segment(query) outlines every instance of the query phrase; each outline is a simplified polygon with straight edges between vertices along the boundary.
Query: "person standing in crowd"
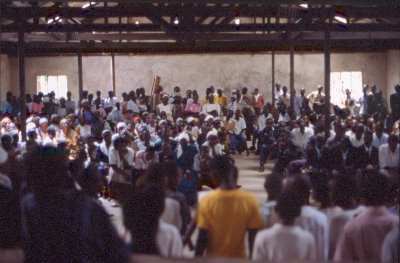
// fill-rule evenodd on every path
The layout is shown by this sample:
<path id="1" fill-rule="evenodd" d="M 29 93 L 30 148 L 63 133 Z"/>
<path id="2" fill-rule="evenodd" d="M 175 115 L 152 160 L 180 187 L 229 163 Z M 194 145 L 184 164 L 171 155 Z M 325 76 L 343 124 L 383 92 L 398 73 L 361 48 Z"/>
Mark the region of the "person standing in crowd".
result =
<path id="1" fill-rule="evenodd" d="M 296 220 L 295 224 L 310 232 L 314 238 L 316 243 L 316 260 L 322 261 L 326 261 L 328 257 L 329 245 L 329 229 L 328 220 L 325 214 L 319 211 L 314 207 L 310 205 L 310 199 L 311 185 L 310 180 L 307 176 L 303 175 L 297 175 L 292 178 L 288 178 L 283 191 L 289 191 L 295 194 L 297 199 L 301 202 L 301 207 L 302 205 L 300 216 Z"/>
<path id="2" fill-rule="evenodd" d="M 281 262 L 292 261 L 302 261 L 307 260 L 312 261 L 316 259 L 316 245 L 313 236 L 307 231 L 295 225 L 295 220 L 301 214 L 302 204 L 295 194 L 290 192 L 284 192 L 279 196 L 275 209 L 279 218 L 279 223 L 274 224 L 270 229 L 260 231 L 257 235 L 254 246 L 253 260 L 277 261 Z"/>
<path id="3" fill-rule="evenodd" d="M 253 93 L 254 107 L 256 110 L 257 108 L 259 112 L 263 112 L 264 106 L 265 104 L 264 97 L 261 93 L 260 95 L 258 88 L 255 88 Z"/>
<path id="4" fill-rule="evenodd" d="M 363 117 L 363 116 L 367 116 L 368 112 L 368 101 L 369 93 L 368 95 L 369 90 L 369 86 L 368 85 L 364 85 L 363 88 L 363 94 L 360 98 L 358 102 L 359 108 L 359 115 Z"/>
<path id="5" fill-rule="evenodd" d="M 303 112 L 304 112 L 305 107 L 304 107 L 307 102 L 307 98 L 305 96 L 305 89 L 303 88 L 301 89 L 300 90 L 300 95 L 296 95 L 295 94 L 294 103 L 294 111 L 297 117 L 300 117 L 302 113 Z M 295 93 L 296 94 L 296 90 Z"/>
<path id="6" fill-rule="evenodd" d="M 400 84 L 399 84 L 395 86 L 395 93 L 394 93 L 390 95 L 390 102 L 391 112 L 393 117 L 393 121 L 396 121 L 400 119 Z"/>
<path id="7" fill-rule="evenodd" d="M 391 173 L 395 174 L 399 172 L 400 158 L 400 148 L 398 136 L 394 134 L 390 134 L 388 139 L 388 143 L 386 144 L 381 145 L 379 149 L 379 161 L 380 169 L 385 170 Z"/>
<path id="8" fill-rule="evenodd" d="M 279 103 L 281 103 L 285 105 L 287 109 L 288 108 L 290 107 L 290 95 L 288 93 L 288 88 L 285 86 L 283 86 L 282 91 L 282 93 L 279 98 Z"/>
<path id="9" fill-rule="evenodd" d="M 323 92 L 323 86 L 319 85 L 317 89 L 317 91 L 314 91 L 307 96 L 307 97 L 312 105 L 314 111 L 318 114 L 322 114 L 325 102 L 325 95 Z"/>
<path id="10" fill-rule="evenodd" d="M 128 262 L 129 254 L 123 242 L 118 236 L 114 228 L 109 221 L 109 217 L 99 204 L 81 192 L 74 189 L 64 157 L 54 146 L 42 146 L 31 154 L 26 161 L 27 171 L 30 176 L 28 182 L 29 193 L 22 199 L 22 225 L 23 245 L 26 262 L 65 262 L 65 260 L 77 262 L 87 261 L 92 262 Z"/>
<path id="11" fill-rule="evenodd" d="M 380 174 L 376 171 L 368 171 L 362 180 L 362 197 L 364 198 L 367 209 L 356 217 L 350 220 L 346 226 L 337 246 L 334 258 L 335 261 L 370 261 L 379 262 L 381 258 L 381 250 L 383 242 L 387 234 L 391 231 L 394 226 L 398 225 L 399 221 L 398 217 L 390 213 L 385 205 L 387 201 L 386 195 L 388 188 L 388 180 L 385 175 Z"/>
<path id="12" fill-rule="evenodd" d="M 278 102 L 280 97 L 283 93 L 281 87 L 282 86 L 278 83 L 276 83 L 274 89 L 275 87 L 275 103 L 277 103 Z"/>
<path id="13" fill-rule="evenodd" d="M 163 189 L 150 184 L 131 194 L 123 209 L 124 219 L 124 223 L 131 235 L 130 247 L 132 252 L 139 254 L 158 255 L 157 256 L 178 258 L 182 256 L 183 250 L 182 241 L 178 231 L 175 227 L 162 221 L 160 218 L 164 210 L 165 200 L 165 193 Z"/>
<path id="14" fill-rule="evenodd" d="M 283 185 L 283 181 L 282 177 L 278 174 L 272 174 L 267 176 L 264 183 L 264 188 L 267 194 L 267 200 L 262 204 L 261 209 L 261 213 L 264 223 L 265 228 L 269 228 L 279 221 L 278 217 L 276 213 L 276 207 L 278 198 L 281 194 Z"/>
<path id="15" fill-rule="evenodd" d="M 222 89 L 218 89 L 217 92 L 217 94 L 215 98 L 216 103 L 220 105 L 222 111 L 224 111 L 226 108 L 228 103 L 227 98 L 223 93 Z"/>
<path id="16" fill-rule="evenodd" d="M 298 128 L 294 128 L 291 132 L 291 139 L 293 144 L 304 152 L 310 140 L 310 139 L 314 134 L 313 130 L 311 128 L 305 127 L 305 123 L 304 120 L 299 120 L 297 123 Z"/>
<path id="17" fill-rule="evenodd" d="M 234 125 L 233 132 L 230 136 L 231 153 L 236 153 L 237 151 L 240 155 L 245 149 L 249 155 L 249 150 L 247 149 L 246 140 L 245 134 L 247 126 L 245 121 L 241 114 L 241 110 L 236 110 L 234 118 L 231 119 Z"/>
<path id="18" fill-rule="evenodd" d="M 220 185 L 218 189 L 210 193 L 200 200 L 197 213 L 197 225 L 199 229 L 199 233 L 196 246 L 196 256 L 201 256 L 205 254 L 212 257 L 232 257 L 245 258 L 245 247 L 244 240 L 246 232 L 248 232 L 250 257 L 253 247 L 254 239 L 258 230 L 262 228 L 262 221 L 257 203 L 255 199 L 252 195 L 237 188 L 236 181 L 233 174 L 234 168 L 233 160 L 226 156 L 222 156 L 216 158 L 210 162 L 210 168 L 212 176 L 218 178 Z"/>
<path id="19" fill-rule="evenodd" d="M 74 114 L 76 110 L 76 103 L 73 99 L 72 101 L 72 94 L 69 90 L 67 93 L 67 99 L 65 103 L 66 109 L 67 110 L 67 114 Z"/>

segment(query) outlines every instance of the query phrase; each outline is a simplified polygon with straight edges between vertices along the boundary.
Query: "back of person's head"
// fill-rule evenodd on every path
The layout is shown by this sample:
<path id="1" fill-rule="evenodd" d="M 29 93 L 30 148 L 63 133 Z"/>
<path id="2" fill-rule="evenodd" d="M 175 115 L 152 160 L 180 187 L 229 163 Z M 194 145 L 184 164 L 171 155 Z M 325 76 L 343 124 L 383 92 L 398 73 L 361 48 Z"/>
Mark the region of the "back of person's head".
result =
<path id="1" fill-rule="evenodd" d="M 222 183 L 224 183 L 233 182 L 230 180 L 234 180 L 233 171 L 234 162 L 232 158 L 222 155 L 224 156 L 217 156 L 210 160 L 209 165 L 209 169 L 210 167 L 211 174 L 214 178 Z"/>
<path id="2" fill-rule="evenodd" d="M 166 175 L 167 175 L 163 169 L 164 169 L 164 163 L 153 163 L 149 165 L 148 169 L 147 169 L 142 181 L 139 183 L 138 187 L 143 187 L 150 184 L 157 186 L 163 189 L 165 189 L 166 185 L 166 179 L 167 181 Z"/>
<path id="3" fill-rule="evenodd" d="M 276 205 L 275 209 L 281 220 L 284 225 L 289 225 L 293 224 L 295 219 L 301 214 L 302 203 L 298 198 L 296 194 L 290 191 L 286 191 L 282 192 L 277 201 L 277 205 Z"/>
<path id="4" fill-rule="evenodd" d="M 333 204 L 338 206 L 344 209 L 352 208 L 357 197 L 358 189 L 357 183 L 354 174 L 342 173 L 334 174 L 332 182 L 330 189 L 330 193 Z"/>
<path id="5" fill-rule="evenodd" d="M 137 253 L 159 255 L 159 249 L 157 245 L 156 240 L 159 224 L 159 220 L 163 212 L 165 204 L 165 192 L 159 187 L 151 184 L 137 189 L 137 191 L 133 193 L 123 207 L 124 223 L 128 230 L 130 231 L 132 239 L 132 252 Z"/>
<path id="6" fill-rule="evenodd" d="M 289 191 L 293 193 L 297 196 L 298 200 L 304 205 L 308 204 L 309 202 L 310 197 L 311 185 L 310 180 L 308 176 L 303 174 L 297 174 L 287 180 L 286 185 L 285 183 L 284 191 Z"/>
<path id="7" fill-rule="evenodd" d="M 179 183 L 179 169 L 175 161 L 168 161 L 161 163 L 162 165 L 162 172 L 165 174 L 166 178 L 166 186 L 169 190 L 176 191 Z"/>
<path id="8" fill-rule="evenodd" d="M 312 187 L 313 199 L 319 203 L 320 204 L 320 208 L 326 208 L 330 206 L 331 202 L 331 200 L 329 194 L 329 181 L 328 176 L 325 172 L 320 172 L 312 171 L 309 175 Z"/>
<path id="9" fill-rule="evenodd" d="M 282 189 L 282 176 L 278 174 L 274 173 L 266 177 L 264 184 L 264 188 L 266 191 L 268 196 L 268 200 L 277 200 L 277 199 L 281 193 Z"/>
<path id="10" fill-rule="evenodd" d="M 361 196 L 367 206 L 381 206 L 386 204 L 387 200 L 387 196 L 389 188 L 389 182 L 387 177 L 376 170 L 367 170 L 364 174 L 361 180 Z"/>
<path id="11" fill-rule="evenodd" d="M 70 181 L 68 173 L 68 166 L 63 152 L 59 151 L 56 146 L 47 145 L 35 148 L 26 158 L 25 160 L 27 179 L 28 186 L 34 193 L 39 195 L 49 193 L 56 193 L 65 188 L 69 185 Z"/>

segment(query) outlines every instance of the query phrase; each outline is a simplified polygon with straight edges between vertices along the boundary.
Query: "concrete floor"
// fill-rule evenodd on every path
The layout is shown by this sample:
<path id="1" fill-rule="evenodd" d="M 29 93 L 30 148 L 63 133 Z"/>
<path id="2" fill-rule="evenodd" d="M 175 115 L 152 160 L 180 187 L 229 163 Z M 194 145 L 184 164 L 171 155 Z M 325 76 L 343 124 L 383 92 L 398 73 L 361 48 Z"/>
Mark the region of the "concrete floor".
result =
<path id="1" fill-rule="evenodd" d="M 252 193 L 256 196 L 260 203 L 265 201 L 266 195 L 263 185 L 264 185 L 265 176 L 269 174 L 272 168 L 273 163 L 267 163 L 265 167 L 265 172 L 259 172 L 259 167 L 258 156 L 251 153 L 249 157 L 243 154 L 241 155 L 235 155 L 234 157 L 237 166 L 239 170 L 239 177 L 238 184 L 242 186 L 242 189 L 248 191 Z"/>

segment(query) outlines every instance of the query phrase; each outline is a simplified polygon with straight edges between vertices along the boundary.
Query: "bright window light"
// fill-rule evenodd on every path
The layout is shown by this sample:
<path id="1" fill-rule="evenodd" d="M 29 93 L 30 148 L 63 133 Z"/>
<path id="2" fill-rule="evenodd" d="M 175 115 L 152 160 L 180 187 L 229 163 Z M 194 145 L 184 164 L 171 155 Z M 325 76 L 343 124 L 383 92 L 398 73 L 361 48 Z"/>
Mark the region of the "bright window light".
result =
<path id="1" fill-rule="evenodd" d="M 348 19 L 343 16 L 339 15 L 335 15 L 334 18 L 335 20 L 341 23 L 346 24 L 348 23 Z"/>
<path id="2" fill-rule="evenodd" d="M 309 7 L 307 3 L 304 3 L 299 5 L 301 8 L 308 9 L 308 7 Z"/>
<path id="3" fill-rule="evenodd" d="M 178 16 L 176 16 L 173 21 L 174 26 L 175 25 L 178 25 L 180 22 Z"/>
<path id="4" fill-rule="evenodd" d="M 137 19 L 135 22 L 135 25 L 139 25 L 140 23 Z"/>
<path id="5" fill-rule="evenodd" d="M 236 17 L 234 20 L 235 25 L 239 26 L 241 22 L 240 18 Z"/>
<path id="6" fill-rule="evenodd" d="M 85 4 L 81 7 L 84 9 L 91 7 L 91 6 L 96 4 L 96 2 L 89 2 Z"/>
<path id="7" fill-rule="evenodd" d="M 47 24 L 52 24 L 54 21 L 53 17 L 52 19 L 51 17 L 49 20 L 48 18 Z"/>

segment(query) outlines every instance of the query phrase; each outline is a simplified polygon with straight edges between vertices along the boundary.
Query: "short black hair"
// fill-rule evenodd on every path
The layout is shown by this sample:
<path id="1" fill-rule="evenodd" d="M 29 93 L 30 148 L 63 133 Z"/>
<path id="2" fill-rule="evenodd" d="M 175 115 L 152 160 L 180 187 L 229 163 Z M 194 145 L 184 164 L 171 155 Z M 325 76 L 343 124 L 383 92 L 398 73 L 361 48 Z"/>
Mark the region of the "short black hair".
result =
<path id="1" fill-rule="evenodd" d="M 333 176 L 333 183 L 330 189 L 331 195 L 332 200 L 333 204 L 343 208 L 347 208 L 351 206 L 352 202 L 357 198 L 358 192 L 358 187 L 356 178 L 352 175 L 348 173 L 339 173 Z"/>
<path id="2" fill-rule="evenodd" d="M 215 179 L 218 179 L 222 181 L 227 181 L 229 177 L 229 176 L 233 175 L 233 171 L 234 163 L 233 159 L 228 156 L 224 155 L 220 155 L 222 156 L 217 156 L 210 160 L 209 162 L 209 166 L 210 170 L 215 172 L 214 173 L 219 177 Z"/>
<path id="3" fill-rule="evenodd" d="M 302 204 L 301 200 L 299 200 L 296 194 L 290 191 L 284 191 L 279 197 L 275 209 L 283 223 L 286 224 L 291 224 L 301 213 Z"/>
<path id="4" fill-rule="evenodd" d="M 274 173 L 265 177 L 264 188 L 268 195 L 268 199 L 271 200 L 275 200 L 278 198 L 282 191 L 282 177 L 280 174 Z"/>
<path id="5" fill-rule="evenodd" d="M 387 198 L 387 192 L 389 189 L 389 181 L 387 177 L 376 170 L 371 170 L 364 173 L 363 177 L 361 181 L 361 196 L 365 201 L 366 206 L 378 206 L 385 205 Z"/>
<path id="6" fill-rule="evenodd" d="M 299 201 L 301 201 L 303 205 L 307 204 L 309 202 L 311 187 L 310 179 L 307 175 L 301 174 L 297 174 L 290 178 L 288 182 L 287 191 L 290 191 L 296 195 Z"/>

